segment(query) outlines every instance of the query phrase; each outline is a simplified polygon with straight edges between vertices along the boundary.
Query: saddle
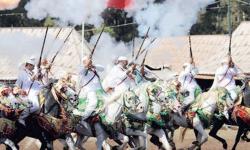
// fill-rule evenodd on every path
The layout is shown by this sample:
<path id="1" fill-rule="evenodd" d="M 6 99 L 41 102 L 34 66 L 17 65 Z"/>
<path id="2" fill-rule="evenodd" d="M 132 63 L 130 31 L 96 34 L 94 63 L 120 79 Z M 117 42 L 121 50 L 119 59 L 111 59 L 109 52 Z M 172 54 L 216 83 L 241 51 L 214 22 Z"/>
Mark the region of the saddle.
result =
<path id="1" fill-rule="evenodd" d="M 14 134 L 16 129 L 15 125 L 15 121 L 10 120 L 5 118 L 0 118 L 0 137 L 6 137 L 13 136 Z"/>
<path id="2" fill-rule="evenodd" d="M 64 119 L 60 119 L 52 116 L 51 115 L 47 115 L 41 114 L 36 116 L 37 121 L 40 127 L 47 131 L 49 133 L 54 137 L 57 137 L 63 134 L 65 134 L 69 133 L 73 130 L 71 125 L 70 122 Z"/>
<path id="3" fill-rule="evenodd" d="M 235 106 L 232 113 L 232 118 L 235 119 L 233 120 L 237 122 L 237 118 L 243 119 L 241 120 L 244 121 L 249 127 L 250 125 L 250 108 L 240 105 L 236 105 L 238 106 Z"/>
<path id="4" fill-rule="evenodd" d="M 125 114 L 127 118 L 130 122 L 137 122 L 142 123 L 147 122 L 147 118 L 145 113 L 127 113 Z"/>
<path id="5" fill-rule="evenodd" d="M 144 130 L 144 126 L 147 121 L 147 118 L 145 113 L 125 113 L 126 118 L 125 121 L 125 126 L 128 128 L 136 130 Z"/>

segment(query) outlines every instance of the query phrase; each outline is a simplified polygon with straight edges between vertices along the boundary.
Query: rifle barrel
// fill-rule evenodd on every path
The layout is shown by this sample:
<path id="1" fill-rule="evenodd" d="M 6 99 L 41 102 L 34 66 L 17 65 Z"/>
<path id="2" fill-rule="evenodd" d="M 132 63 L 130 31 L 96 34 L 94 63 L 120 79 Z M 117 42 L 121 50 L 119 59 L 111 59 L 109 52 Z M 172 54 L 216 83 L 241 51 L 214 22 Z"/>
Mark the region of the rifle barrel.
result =
<path id="1" fill-rule="evenodd" d="M 92 59 L 94 52 L 101 37 L 104 31 L 105 27 L 104 25 L 99 36 L 91 52 L 90 57 Z"/>
<path id="2" fill-rule="evenodd" d="M 232 38 L 232 34 L 230 34 L 230 35 L 229 39 L 230 37 L 229 41 L 229 54 L 231 57 L 231 46 Z"/>
<path id="3" fill-rule="evenodd" d="M 189 33 L 189 41 L 190 53 L 190 58 L 193 59 L 192 47 L 191 36 Z"/>
<path id="4" fill-rule="evenodd" d="M 48 30 L 49 27 L 47 25 L 45 35 L 43 41 L 42 49 L 41 50 L 38 64 L 38 68 L 40 68 L 42 57 L 44 49 L 47 36 Z"/>
<path id="5" fill-rule="evenodd" d="M 141 51 L 142 48 L 145 41 L 148 36 L 149 30 L 150 32 L 150 27 L 149 27 L 144 38 L 140 47 L 135 58 L 137 60 Z"/>
<path id="6" fill-rule="evenodd" d="M 54 63 L 55 59 L 61 50 L 64 46 L 68 39 L 72 33 L 74 29 L 74 27 L 73 27 L 65 39 L 63 43 L 60 47 L 56 53 L 53 57 L 51 61 L 51 65 Z"/>
<path id="7" fill-rule="evenodd" d="M 39 60 L 38 65 L 38 69 L 40 69 L 42 57 L 43 53 L 46 40 L 47 36 L 48 30 L 49 27 L 47 25 L 45 35 L 43 41 L 43 43 L 41 51 Z M 34 83 L 34 81 L 33 81 L 30 86 L 28 92 L 28 96 L 29 94 L 31 89 Z"/>
<path id="8" fill-rule="evenodd" d="M 139 56 L 145 52 L 150 45 L 154 43 L 157 38 L 154 38 L 154 39 L 150 41 L 150 42 L 141 52 Z"/>

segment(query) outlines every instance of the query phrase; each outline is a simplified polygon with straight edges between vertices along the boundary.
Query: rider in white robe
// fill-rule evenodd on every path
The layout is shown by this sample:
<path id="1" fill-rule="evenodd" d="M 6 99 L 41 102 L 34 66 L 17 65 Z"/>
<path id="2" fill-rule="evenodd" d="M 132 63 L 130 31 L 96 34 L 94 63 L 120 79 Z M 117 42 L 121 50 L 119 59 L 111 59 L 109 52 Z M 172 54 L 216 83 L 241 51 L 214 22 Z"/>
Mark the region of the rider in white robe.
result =
<path id="1" fill-rule="evenodd" d="M 34 73 L 33 71 L 35 67 L 35 60 L 34 58 L 27 60 L 25 66 L 21 71 L 18 76 L 16 83 L 16 86 L 20 88 L 25 91 L 26 91 L 29 101 L 32 103 L 31 108 L 30 107 L 29 111 L 24 111 L 21 115 L 18 121 L 24 125 L 25 125 L 25 123 L 24 119 L 31 113 L 33 113 L 39 110 L 39 104 L 38 95 L 42 87 L 42 83 L 39 81 L 38 80 L 38 73 Z"/>
<path id="2" fill-rule="evenodd" d="M 107 77 L 104 89 L 110 94 L 109 98 L 106 100 L 105 105 L 107 108 L 106 118 L 108 121 L 109 122 L 114 122 L 114 120 L 116 120 L 115 116 L 119 116 L 115 113 L 121 108 L 121 104 L 117 103 L 112 103 L 119 99 L 122 94 L 127 90 L 130 88 L 133 88 L 135 85 L 134 77 L 132 73 L 133 72 L 132 68 L 127 69 L 127 67 L 128 61 L 126 57 L 122 56 L 121 55 L 118 59 L 117 65 L 114 66 L 111 70 Z M 118 110 L 111 108 L 119 108 Z"/>
<path id="3" fill-rule="evenodd" d="M 233 102 L 237 99 L 238 95 L 236 91 L 236 85 L 234 77 L 240 75 L 241 73 L 241 72 L 234 64 L 231 60 L 231 58 L 227 58 L 223 60 L 222 59 L 221 65 L 216 71 L 214 81 L 212 86 L 211 89 L 213 89 L 217 87 L 223 87 L 227 89 L 230 94 L 230 96 Z"/>
<path id="4" fill-rule="evenodd" d="M 104 93 L 104 91 L 101 84 L 100 79 L 98 72 L 103 72 L 105 68 L 100 65 L 92 65 L 92 60 L 87 56 L 83 58 L 83 67 L 80 72 L 79 74 L 80 76 L 80 97 L 86 97 L 86 99 L 87 103 L 84 111 L 83 112 L 76 109 L 72 112 L 76 115 L 78 115 L 82 116 L 82 120 L 84 120 L 91 116 L 93 112 L 97 109 L 98 101 L 98 97 L 102 96 Z"/>
<path id="5" fill-rule="evenodd" d="M 183 66 L 184 70 L 180 73 L 178 80 L 181 84 L 181 88 L 182 90 L 186 90 L 190 93 L 189 94 L 184 100 L 183 104 L 183 108 L 188 107 L 195 99 L 201 91 L 201 90 L 195 79 L 195 76 L 198 72 L 198 70 L 193 63 L 185 63 Z"/>

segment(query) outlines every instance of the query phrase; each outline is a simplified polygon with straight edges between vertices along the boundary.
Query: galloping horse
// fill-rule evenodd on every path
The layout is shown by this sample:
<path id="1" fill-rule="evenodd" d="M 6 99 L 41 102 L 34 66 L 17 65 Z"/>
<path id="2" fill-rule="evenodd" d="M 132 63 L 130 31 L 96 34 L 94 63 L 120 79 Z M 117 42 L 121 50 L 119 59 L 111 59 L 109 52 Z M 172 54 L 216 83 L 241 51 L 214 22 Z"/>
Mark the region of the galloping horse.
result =
<path id="1" fill-rule="evenodd" d="M 201 94 L 196 98 L 195 102 L 191 105 L 189 111 L 184 114 L 179 115 L 181 114 L 176 113 L 172 115 L 174 122 L 178 125 L 187 128 L 192 128 L 194 129 L 197 141 L 194 141 L 189 149 L 193 149 L 197 147 L 199 149 L 202 145 L 204 143 L 207 141 L 208 137 L 207 133 L 205 132 L 205 128 L 209 126 L 211 122 L 211 120 L 217 110 L 220 114 L 225 112 L 230 108 L 232 107 L 232 102 L 225 88 L 217 88 Z M 182 135 L 183 137 L 181 138 L 184 138 L 184 134 Z"/>
<path id="2" fill-rule="evenodd" d="M 240 95 L 239 97 L 239 101 L 238 101 L 236 106 L 231 110 L 229 112 L 229 118 L 226 118 L 226 117 L 222 115 L 220 116 L 214 117 L 213 128 L 210 130 L 209 135 L 220 141 L 223 145 L 223 149 L 227 149 L 228 146 L 226 140 L 218 136 L 217 133 L 222 127 L 225 124 L 239 126 L 237 135 L 235 141 L 235 143 L 232 149 L 236 149 L 236 147 L 239 141 L 241 136 L 245 131 L 246 134 L 249 129 L 250 131 L 250 92 L 249 81 L 248 79 L 244 79 L 242 83 L 243 83 L 243 86 L 241 88 L 243 96 L 241 100 Z"/>
<path id="3" fill-rule="evenodd" d="M 51 82 L 53 83 L 48 84 L 46 88 L 42 90 L 39 96 L 40 100 L 43 99 L 42 107 L 39 113 L 33 114 L 26 118 L 26 126 L 20 125 L 22 124 L 17 123 L 17 130 L 14 137 L 12 139 L 16 145 L 23 139 L 27 136 L 35 138 L 40 140 L 42 144 L 41 149 L 53 149 L 53 141 L 59 138 L 66 138 L 66 141 L 70 149 L 75 149 L 74 146 L 73 141 L 70 135 L 71 131 L 68 120 L 65 115 L 64 108 L 60 106 L 61 101 L 72 99 L 76 99 L 77 95 L 74 91 L 67 87 L 63 86 L 59 86 L 58 87 L 59 83 L 55 83 Z"/>

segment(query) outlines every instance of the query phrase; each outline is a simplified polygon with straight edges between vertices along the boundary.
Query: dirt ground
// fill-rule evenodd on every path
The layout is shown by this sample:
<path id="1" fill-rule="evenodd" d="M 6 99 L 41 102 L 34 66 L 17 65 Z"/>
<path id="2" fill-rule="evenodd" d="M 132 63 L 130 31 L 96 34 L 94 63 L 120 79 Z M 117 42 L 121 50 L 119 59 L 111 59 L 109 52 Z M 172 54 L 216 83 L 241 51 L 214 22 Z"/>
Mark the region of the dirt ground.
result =
<path id="1" fill-rule="evenodd" d="M 182 142 L 179 141 L 179 131 L 176 132 L 175 137 L 175 141 L 177 148 L 177 149 L 186 148 L 191 144 L 194 139 L 194 134 L 192 130 L 188 130 L 185 137 L 184 141 Z M 25 138 L 20 144 L 20 150 L 38 150 L 40 145 L 40 142 L 34 139 L 29 138 Z M 227 143 L 228 141 L 229 149 L 231 149 L 232 145 L 233 145 L 235 136 L 236 136 L 237 130 L 225 129 L 220 131 L 219 130 L 219 135 L 226 139 Z M 208 142 L 206 142 L 202 148 L 202 150 L 222 150 L 222 145 L 217 141 L 210 137 L 209 138 Z M 89 138 L 87 142 L 84 146 L 87 150 L 92 150 L 96 149 L 95 143 L 95 139 L 93 138 Z M 237 150 L 250 150 L 250 141 L 249 143 L 242 141 L 240 141 L 238 145 Z M 59 141 L 55 141 L 54 144 L 54 146 L 55 150 L 60 150 L 62 149 L 62 145 Z M 154 145 L 150 143 L 150 145 L 149 150 L 155 150 L 157 149 Z M 1 145 L 0 148 L 0 150 L 4 150 L 5 149 L 3 145 Z"/>

